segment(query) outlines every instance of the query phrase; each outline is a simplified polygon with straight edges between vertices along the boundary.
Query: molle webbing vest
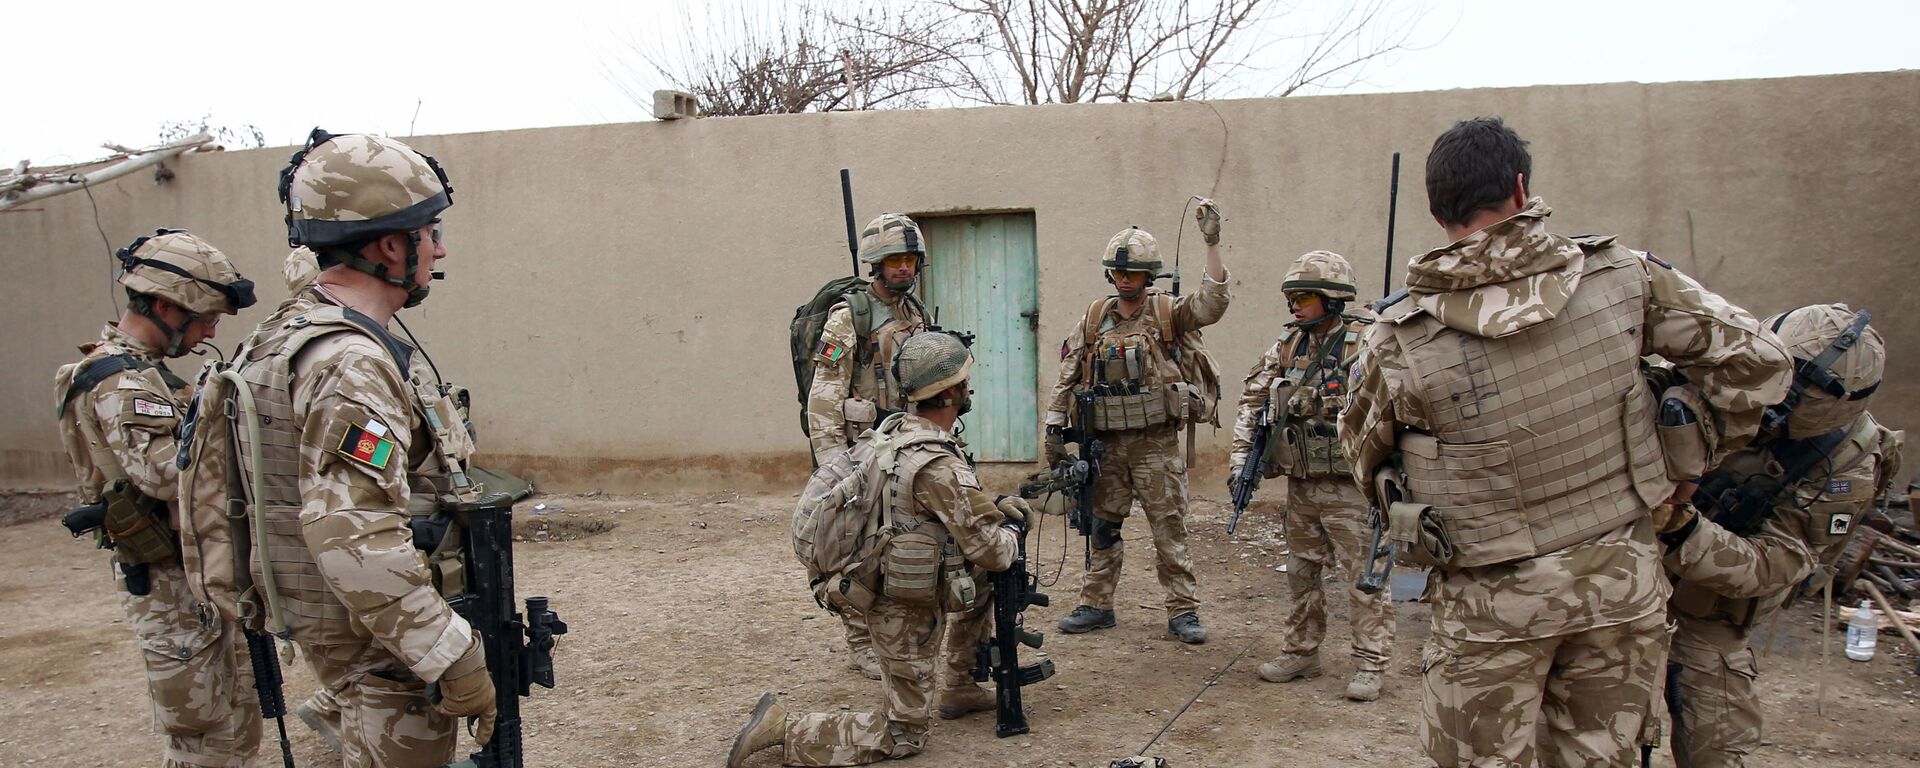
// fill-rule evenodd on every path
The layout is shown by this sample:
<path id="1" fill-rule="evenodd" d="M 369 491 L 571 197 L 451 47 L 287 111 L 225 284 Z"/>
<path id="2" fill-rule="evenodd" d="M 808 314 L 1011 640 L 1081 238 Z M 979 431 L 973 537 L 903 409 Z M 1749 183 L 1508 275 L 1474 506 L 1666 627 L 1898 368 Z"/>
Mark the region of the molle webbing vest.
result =
<path id="1" fill-rule="evenodd" d="M 1473 567 L 1525 559 L 1591 540 L 1636 518 L 1664 499 L 1670 489 L 1654 427 L 1654 402 L 1640 374 L 1641 335 L 1646 301 L 1646 280 L 1636 255 L 1624 248 L 1608 247 L 1588 252 L 1574 296 L 1555 318 L 1502 338 L 1483 338 L 1451 329 L 1407 301 L 1388 309 L 1386 319 L 1400 319 L 1391 326 L 1432 424 L 1432 434 L 1407 433 L 1400 442 L 1410 500 L 1434 507 L 1456 555 L 1446 567 Z"/>
<path id="2" fill-rule="evenodd" d="M 1269 451 L 1289 451 L 1291 457 L 1277 457 L 1282 461 L 1292 459 L 1286 474 L 1297 478 L 1350 477 L 1351 470 L 1338 444 L 1337 418 L 1344 401 L 1350 364 L 1359 342 L 1360 330 L 1354 321 L 1345 321 L 1342 329 L 1317 342 L 1308 331 L 1294 328 L 1283 342 L 1283 348 L 1288 354 L 1287 367 L 1278 377 L 1293 387 L 1276 387 L 1269 390 L 1270 396 L 1284 392 L 1286 399 L 1304 402 L 1309 412 L 1296 416 L 1289 402 L 1273 402 L 1270 408 L 1276 419 L 1285 419 L 1281 440 L 1269 442 Z"/>
<path id="3" fill-rule="evenodd" d="M 849 396 L 871 399 L 879 408 L 889 411 L 905 411 L 906 402 L 897 382 L 893 380 L 890 365 L 893 356 L 905 339 L 925 328 L 927 320 L 924 309 L 911 295 L 900 298 L 901 305 L 910 310 L 906 316 L 896 316 L 889 304 L 875 300 L 865 291 L 849 296 L 849 307 L 856 310 L 855 332 L 858 338 L 855 353 L 853 376 Z M 856 298 L 870 307 L 868 319 L 862 322 L 855 303 Z"/>
<path id="4" fill-rule="evenodd" d="M 1186 381 L 1177 357 L 1180 352 L 1173 326 L 1174 298 L 1168 294 L 1149 290 L 1139 316 L 1111 324 L 1107 321 L 1119 298 L 1108 296 L 1095 300 L 1084 315 L 1079 377 L 1080 386 L 1095 391 L 1092 428 L 1098 431 L 1118 431 L 1142 429 L 1168 423 L 1185 415 L 1169 413 L 1166 387 Z"/>

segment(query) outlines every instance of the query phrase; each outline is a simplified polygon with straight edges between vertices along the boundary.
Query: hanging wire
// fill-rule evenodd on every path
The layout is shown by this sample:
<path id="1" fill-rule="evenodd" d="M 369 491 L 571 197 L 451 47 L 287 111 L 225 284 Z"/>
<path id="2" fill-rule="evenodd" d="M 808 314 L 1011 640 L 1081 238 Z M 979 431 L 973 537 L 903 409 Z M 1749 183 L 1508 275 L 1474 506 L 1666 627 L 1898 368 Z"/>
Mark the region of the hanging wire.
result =
<path id="1" fill-rule="evenodd" d="M 408 326 L 397 313 L 392 317 L 400 326 L 406 334 L 416 350 L 420 351 L 422 356 L 428 364 L 436 380 L 437 385 L 443 396 L 447 393 L 447 387 L 441 375 L 431 357 Z"/>
<path id="2" fill-rule="evenodd" d="M 93 221 L 109 256 L 108 288 L 109 320 L 115 319 L 122 313 L 115 299 L 113 286 L 117 284 L 115 262 L 115 251 L 100 222 L 98 207 L 85 176 L 78 174 L 74 174 L 69 177 L 69 181 L 79 183 L 89 201 Z"/>

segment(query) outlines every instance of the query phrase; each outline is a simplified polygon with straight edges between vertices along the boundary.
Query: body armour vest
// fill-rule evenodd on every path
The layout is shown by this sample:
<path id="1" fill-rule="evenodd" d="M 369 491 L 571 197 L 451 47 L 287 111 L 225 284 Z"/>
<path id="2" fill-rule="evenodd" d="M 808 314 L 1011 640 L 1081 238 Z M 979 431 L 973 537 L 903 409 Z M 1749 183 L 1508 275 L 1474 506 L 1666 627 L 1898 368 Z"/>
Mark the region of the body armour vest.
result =
<path id="1" fill-rule="evenodd" d="M 1351 476 L 1350 467 L 1338 444 L 1337 418 L 1346 400 L 1348 375 L 1359 346 L 1362 322 L 1349 319 L 1341 330 L 1319 340 L 1298 329 L 1291 329 L 1281 342 L 1290 357 L 1274 379 L 1268 395 L 1273 420 L 1282 424 L 1268 457 L 1279 474 L 1302 479 Z"/>
<path id="2" fill-rule="evenodd" d="M 897 381 L 893 379 L 890 364 L 895 353 L 906 340 L 927 327 L 924 312 L 916 300 L 909 296 L 901 299 L 898 305 L 907 310 L 903 316 L 895 314 L 893 307 L 876 299 L 871 302 L 871 334 L 859 340 L 849 397 L 870 399 L 879 408 L 888 411 L 905 411 L 906 402 Z"/>
<path id="3" fill-rule="evenodd" d="M 1475 567 L 1526 559 L 1594 539 L 1646 513 L 1671 491 L 1654 426 L 1653 397 L 1641 376 L 1640 355 L 1648 282 L 1637 254 L 1604 240 L 1580 242 L 1587 253 L 1574 294 L 1555 318 L 1500 338 L 1477 337 L 1448 327 L 1409 300 L 1383 311 L 1380 322 L 1390 323 L 1418 396 L 1427 406 L 1432 434 L 1406 433 L 1399 442 L 1410 500 L 1434 507 L 1455 554 L 1447 568 Z"/>
<path id="4" fill-rule="evenodd" d="M 1137 315 L 1132 318 L 1121 318 L 1113 311 L 1119 299 L 1109 296 L 1096 300 L 1088 309 L 1082 330 L 1083 344 L 1078 382 L 1094 393 L 1091 428 L 1097 431 L 1119 431 L 1143 429 L 1181 420 L 1187 417 L 1187 407 L 1173 387 L 1186 381 L 1176 356 L 1177 344 L 1173 329 L 1173 297 L 1150 288 Z"/>
<path id="5" fill-rule="evenodd" d="M 264 541 L 266 553 L 248 552 L 252 541 L 234 542 L 245 555 L 244 575 L 252 580 L 240 592 L 266 589 L 262 563 L 272 569 L 277 600 L 272 600 L 290 638 L 308 644 L 364 643 L 364 635 L 322 577 L 302 534 L 299 476 L 301 437 L 293 405 L 294 362 L 305 347 L 333 334 L 354 333 L 369 337 L 390 353 L 385 362 L 395 367 L 410 386 L 409 405 L 416 422 L 406 461 L 412 517 L 432 515 L 439 497 L 470 495 L 473 490 L 463 471 L 473 445 L 452 403 L 421 377 L 410 348 L 400 344 L 367 318 L 328 303 L 290 304 L 272 329 L 238 354 L 235 369 L 247 383 L 259 421 L 259 465 L 254 465 L 251 429 L 233 428 L 232 468 L 224 484 L 216 478 L 196 478 L 196 495 L 216 487 L 241 502 L 227 505 L 244 520 L 263 519 L 265 531 L 247 534 Z M 238 612 L 256 614 L 267 598 L 257 597 Z M 250 498 L 257 483 L 262 498 Z M 261 616 L 246 617 L 257 627 Z"/>

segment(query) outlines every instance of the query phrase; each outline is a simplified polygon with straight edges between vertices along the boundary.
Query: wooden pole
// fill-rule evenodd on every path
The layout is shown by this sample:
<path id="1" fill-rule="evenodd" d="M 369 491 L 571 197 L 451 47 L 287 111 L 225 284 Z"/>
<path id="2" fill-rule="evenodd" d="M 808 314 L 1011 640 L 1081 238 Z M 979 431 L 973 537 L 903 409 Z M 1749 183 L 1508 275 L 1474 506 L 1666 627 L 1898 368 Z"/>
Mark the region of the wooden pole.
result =
<path id="1" fill-rule="evenodd" d="M 157 164 L 213 141 L 211 136 L 203 132 L 186 139 L 132 156 L 84 175 L 68 174 L 66 180 L 33 186 L 0 199 L 0 211 L 55 196 L 89 186 L 100 184 Z"/>

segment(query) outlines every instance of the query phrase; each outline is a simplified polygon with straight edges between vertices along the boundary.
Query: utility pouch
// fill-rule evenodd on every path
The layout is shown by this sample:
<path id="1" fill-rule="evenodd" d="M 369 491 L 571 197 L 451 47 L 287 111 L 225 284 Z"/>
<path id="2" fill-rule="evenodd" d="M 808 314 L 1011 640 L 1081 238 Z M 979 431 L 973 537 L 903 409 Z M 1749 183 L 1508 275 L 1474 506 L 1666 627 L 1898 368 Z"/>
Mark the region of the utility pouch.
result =
<path id="1" fill-rule="evenodd" d="M 1417 567 L 1445 567 L 1453 558 L 1452 547 L 1447 541 L 1438 515 L 1431 506 L 1409 502 L 1394 502 L 1388 506 L 1388 538 L 1394 542 L 1398 563 Z"/>
<path id="2" fill-rule="evenodd" d="M 123 478 L 110 482 L 102 493 L 106 508 L 104 523 L 108 537 L 113 541 L 120 562 L 131 565 L 161 563 L 177 557 L 177 544 L 174 534 L 165 521 L 167 507 L 164 502 L 144 495 L 127 480 Z"/>
<path id="3" fill-rule="evenodd" d="M 917 530 L 913 530 L 895 535 L 882 560 L 882 593 L 888 598 L 904 605 L 915 607 L 930 607 L 935 605 L 939 597 L 937 589 L 942 560 L 940 543 L 930 534 Z"/>
<path id="4" fill-rule="evenodd" d="M 1709 468 L 1708 462 L 1716 444 L 1709 420 L 1702 415 L 1710 413 L 1697 393 L 1686 387 L 1670 387 L 1662 395 L 1656 431 L 1664 458 L 1667 478 L 1674 481 L 1692 481 L 1704 475 Z"/>
<path id="5" fill-rule="evenodd" d="M 1307 477 L 1303 460 L 1304 450 L 1304 436 L 1296 422 L 1282 424 L 1273 435 L 1279 443 L 1270 452 L 1275 470 L 1275 476 L 1282 475 L 1303 479 Z"/>
<path id="6" fill-rule="evenodd" d="M 1398 441 L 1407 477 L 1407 500 L 1432 506 L 1439 518 L 1442 538 L 1452 549 L 1451 567 L 1462 568 L 1498 564 L 1538 555 L 1520 495 L 1518 470 L 1510 442 L 1502 441 L 1479 443 L 1444 443 L 1430 435 L 1408 432 Z"/>
<path id="7" fill-rule="evenodd" d="M 871 609 L 878 596 L 864 584 L 847 574 L 833 574 L 824 579 L 815 586 L 815 597 L 817 602 L 836 614 L 859 616 L 867 614 Z"/>
<path id="8" fill-rule="evenodd" d="M 843 401 L 842 406 L 843 417 L 846 423 L 846 432 L 849 439 L 857 438 L 859 434 L 872 427 L 878 421 L 878 409 L 876 403 L 870 400 L 851 398 Z"/>
<path id="9" fill-rule="evenodd" d="M 942 592 L 941 611 L 947 613 L 955 613 L 964 612 L 976 607 L 979 595 L 977 586 L 972 576 L 964 569 L 947 570 L 943 579 L 946 587 Z"/>
<path id="10" fill-rule="evenodd" d="M 1317 419 L 1298 424 L 1299 468 L 1303 477 L 1318 478 L 1351 475 L 1346 460 L 1338 444 L 1337 429 L 1334 424 Z"/>
<path id="11" fill-rule="evenodd" d="M 1093 430 L 1098 431 L 1120 431 L 1141 429 L 1169 422 L 1164 392 L 1152 389 L 1137 394 L 1096 396 L 1093 405 Z"/>

